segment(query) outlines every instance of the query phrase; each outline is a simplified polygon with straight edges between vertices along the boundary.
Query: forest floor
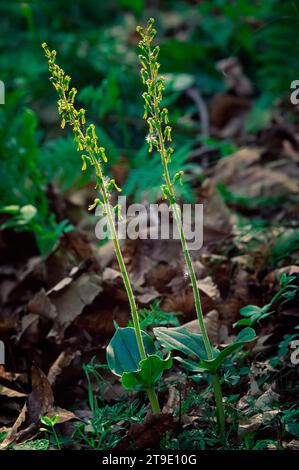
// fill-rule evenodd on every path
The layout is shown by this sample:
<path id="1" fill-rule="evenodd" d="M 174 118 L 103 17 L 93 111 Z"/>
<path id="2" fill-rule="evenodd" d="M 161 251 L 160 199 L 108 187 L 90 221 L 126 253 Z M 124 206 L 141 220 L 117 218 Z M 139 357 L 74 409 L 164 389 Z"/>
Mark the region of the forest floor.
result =
<path id="1" fill-rule="evenodd" d="M 152 416 L 143 393 L 123 391 L 119 380 L 106 369 L 105 349 L 115 330 L 115 323 L 125 327 L 130 320 L 127 299 L 111 241 L 100 245 L 94 234 L 95 218 L 86 219 L 86 209 L 92 183 L 62 196 L 49 186 L 48 195 L 54 212 L 62 219 L 68 219 L 75 227 L 73 231 L 63 234 L 54 250 L 44 258 L 40 256 L 33 236 L 28 232 L 17 232 L 7 229 L 0 232 L 0 295 L 1 299 L 0 332 L 5 344 L 5 365 L 0 366 L 0 434 L 2 448 L 23 449 L 71 448 L 122 449 L 132 448 L 193 449 L 299 449 L 298 361 L 290 343 L 298 339 L 299 291 L 299 126 L 289 120 L 290 113 L 296 115 L 297 111 L 282 102 L 269 125 L 253 135 L 239 131 L 247 101 L 228 92 L 215 99 L 209 113 L 215 137 L 229 137 L 237 149 L 234 153 L 221 157 L 221 148 L 211 142 L 193 150 L 189 160 L 203 169 L 204 178 L 194 188 L 197 203 L 204 203 L 203 248 L 192 252 L 208 331 L 214 345 L 223 346 L 229 343 L 239 329 L 232 326 L 243 317 L 239 310 L 248 305 L 260 307 L 253 322 L 258 339 L 226 364 L 223 371 L 223 392 L 226 400 L 227 440 L 225 444 L 218 440 L 211 387 L 201 375 L 192 376 L 175 364 L 173 369 L 165 373 L 159 385 L 159 396 L 163 409 L 162 415 Z M 157 325 L 184 326 L 197 333 L 193 296 L 178 240 L 126 240 L 122 244 L 126 264 L 141 312 L 143 327 L 149 331 Z M 114 176 L 120 183 L 126 178 L 125 161 L 113 167 Z M 39 418 L 59 416 L 58 422 L 46 421 Z"/>

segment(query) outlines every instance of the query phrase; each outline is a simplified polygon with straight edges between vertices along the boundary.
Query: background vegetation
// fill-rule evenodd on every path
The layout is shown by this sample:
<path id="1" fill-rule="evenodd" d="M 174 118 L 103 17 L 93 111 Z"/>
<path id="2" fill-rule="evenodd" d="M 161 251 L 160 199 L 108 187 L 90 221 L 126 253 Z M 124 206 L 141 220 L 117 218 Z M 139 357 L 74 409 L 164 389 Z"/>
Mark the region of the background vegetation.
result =
<path id="1" fill-rule="evenodd" d="M 188 152 L 199 143 L 202 130 L 197 118 L 194 103 L 185 97 L 184 92 L 192 86 L 197 87 L 207 102 L 217 93 L 224 92 L 225 84 L 222 72 L 217 70 L 216 63 L 226 57 L 237 57 L 254 87 L 254 105 L 247 127 L 256 131 L 270 119 L 270 111 L 277 101 L 288 95 L 291 81 L 298 77 L 299 69 L 297 28 L 299 20 L 297 2 L 282 2 L 275 0 L 264 2 L 243 0 L 206 2 L 125 0 L 101 2 L 93 1 L 25 1 L 1 2 L 1 47 L 0 62 L 1 78 L 6 84 L 6 105 L 0 108 L 1 135 L 0 206 L 32 204 L 37 210 L 34 227 L 42 252 L 47 251 L 65 226 L 58 225 L 59 219 L 50 206 L 46 188 L 52 186 L 62 194 L 73 188 L 82 186 L 90 176 L 81 177 L 72 140 L 57 130 L 57 117 L 54 93 L 48 85 L 47 66 L 40 49 L 41 42 L 45 41 L 59 51 L 61 62 L 66 66 L 80 92 L 79 98 L 83 106 L 87 107 L 90 118 L 96 120 L 102 141 L 109 149 L 111 166 L 124 160 L 127 169 L 126 194 L 141 199 L 145 192 L 153 198 L 157 193 L 156 157 L 148 156 L 144 139 L 145 129 L 142 119 L 141 85 L 138 73 L 136 24 L 142 22 L 149 14 L 156 16 L 160 36 L 163 71 L 167 76 L 167 104 L 171 106 L 172 119 L 176 126 L 176 144 L 180 151 L 177 155 L 178 166 L 188 169 L 191 180 L 200 178 L 200 170 L 188 160 Z M 232 150 L 230 142 L 209 141 L 208 144 L 225 154 Z"/>
<path id="2" fill-rule="evenodd" d="M 59 52 L 59 64 L 67 71 L 79 93 L 79 105 L 87 109 L 87 119 L 93 121 L 109 158 L 108 171 L 123 188 L 123 194 L 136 202 L 160 201 L 160 156 L 148 153 L 138 58 L 138 36 L 135 29 L 151 16 L 155 17 L 161 51 L 159 59 L 166 84 L 164 105 L 168 107 L 173 130 L 175 152 L 171 172 L 185 171 L 181 200 L 205 203 L 204 249 L 194 255 L 205 313 L 216 312 L 217 320 L 214 344 L 225 343 L 235 332 L 232 324 L 255 326 L 259 339 L 254 349 L 235 356 L 224 367 L 223 388 L 231 424 L 227 447 L 247 449 L 298 447 L 298 371 L 290 361 L 289 341 L 298 339 L 299 186 L 299 116 L 297 107 L 290 103 L 290 83 L 299 78 L 299 1 L 205 0 L 58 0 L 0 1 L 0 78 L 6 86 L 6 105 L 0 105 L 0 299 L 0 336 L 8 346 L 6 372 L 0 365 L 1 394 L 6 398 L 0 408 L 0 441 L 9 436 L 9 445 L 16 445 L 16 431 L 7 431 L 22 410 L 21 401 L 27 399 L 27 425 L 36 424 L 40 415 L 51 415 L 44 403 L 50 403 L 52 415 L 43 417 L 44 439 L 37 440 L 34 448 L 75 447 L 105 449 L 128 444 L 140 433 L 135 446 L 160 445 L 163 449 L 224 448 L 216 438 L 210 389 L 202 388 L 202 377 L 181 377 L 178 371 L 159 386 L 163 402 L 179 422 L 179 430 L 164 417 L 161 436 L 153 424 L 150 431 L 144 423 L 146 409 L 140 396 L 119 398 L 118 384 L 106 372 L 104 350 L 114 331 L 114 321 L 124 326 L 129 322 L 127 303 L 109 247 L 94 237 L 95 218 L 86 210 L 95 197 L 91 172 L 80 172 L 81 162 L 70 134 L 59 128 L 56 93 L 49 82 L 47 63 L 41 48 L 43 41 Z M 194 305 L 177 247 L 164 246 L 162 252 L 139 243 L 124 245 L 125 258 L 141 310 L 142 325 L 145 329 L 163 325 L 178 326 L 194 319 Z M 74 420 L 83 417 L 70 434 L 59 423 Z M 80 291 L 85 281 L 90 288 L 87 294 Z M 54 403 L 73 412 L 52 407 Z M 38 367 L 30 372 L 33 361 Z"/>

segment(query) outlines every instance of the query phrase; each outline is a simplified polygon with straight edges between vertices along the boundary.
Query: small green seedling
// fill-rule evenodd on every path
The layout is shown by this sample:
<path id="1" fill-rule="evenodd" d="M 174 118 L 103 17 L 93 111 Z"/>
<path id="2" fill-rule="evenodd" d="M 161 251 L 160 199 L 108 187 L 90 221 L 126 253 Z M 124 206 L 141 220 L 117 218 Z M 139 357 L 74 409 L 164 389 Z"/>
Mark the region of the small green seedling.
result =
<path id="1" fill-rule="evenodd" d="M 165 312 L 160 309 L 160 301 L 154 301 L 151 305 L 149 309 L 147 308 L 143 308 L 139 310 L 139 316 L 141 328 L 145 330 L 159 326 L 169 326 L 178 327 L 180 324 L 178 317 L 181 314 L 177 312 Z M 127 326 L 133 326 L 131 319 Z"/>
<path id="2" fill-rule="evenodd" d="M 296 296 L 299 291 L 299 287 L 291 282 L 297 278 L 294 276 L 289 276 L 285 273 L 283 273 L 280 279 L 280 283 L 278 292 L 274 296 L 269 303 L 261 307 L 254 305 L 248 305 L 240 309 L 240 316 L 246 317 L 234 323 L 234 326 L 251 326 L 257 323 L 259 323 L 266 318 L 270 317 L 275 311 L 273 308 L 275 304 L 276 304 L 280 301 L 284 303 L 291 300 Z"/>
<path id="3" fill-rule="evenodd" d="M 47 427 L 45 428 L 40 428 L 40 431 L 47 432 L 53 439 L 58 449 L 61 450 L 61 444 L 59 438 L 55 429 L 56 424 L 58 423 L 59 417 L 60 416 L 56 415 L 52 417 L 44 416 L 40 418 L 41 423 L 45 426 Z"/>

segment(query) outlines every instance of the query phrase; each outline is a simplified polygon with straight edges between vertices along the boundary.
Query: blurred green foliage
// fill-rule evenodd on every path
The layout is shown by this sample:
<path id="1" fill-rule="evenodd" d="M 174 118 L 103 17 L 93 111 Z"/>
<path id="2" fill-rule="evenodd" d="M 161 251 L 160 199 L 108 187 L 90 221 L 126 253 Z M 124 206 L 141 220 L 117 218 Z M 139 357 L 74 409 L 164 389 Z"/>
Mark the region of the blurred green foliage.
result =
<path id="1" fill-rule="evenodd" d="M 230 56 L 238 57 L 255 88 L 258 109 L 247 126 L 253 132 L 269 118 L 269 109 L 274 102 L 289 93 L 290 82 L 299 77 L 298 36 L 299 14 L 298 1 L 269 0 L 265 2 L 246 0 L 185 1 L 181 0 L 110 0 L 99 2 L 95 0 L 66 1 L 54 0 L 8 1 L 2 0 L 0 4 L 0 78 L 6 85 L 6 104 L 0 107 L 0 207 L 13 204 L 21 206 L 29 204 L 36 208 L 41 229 L 53 234 L 52 241 L 45 244 L 37 237 L 42 251 L 46 252 L 55 242 L 55 238 L 61 231 L 55 224 L 56 217 L 49 209 L 46 188 L 50 183 L 61 193 L 81 187 L 90 177 L 89 173 L 81 174 L 80 163 L 70 137 L 64 137 L 59 130 L 55 94 L 48 82 L 47 67 L 39 44 L 46 41 L 51 48 L 59 50 L 61 64 L 74 79 L 74 84 L 80 91 L 79 100 L 88 110 L 88 116 L 96 121 L 100 137 L 109 154 L 111 167 L 123 158 L 129 170 L 124 192 L 138 200 L 143 197 L 156 198 L 158 193 L 155 174 L 158 163 L 153 155 L 146 153 L 144 142 L 146 131 L 142 118 L 142 90 L 138 70 L 136 25 L 153 15 L 157 20 L 161 50 L 160 58 L 167 83 L 165 102 L 170 108 L 175 137 L 177 165 L 187 171 L 187 190 L 181 197 L 192 199 L 192 188 L 202 176 L 198 163 L 189 160 L 190 149 L 202 143 L 201 128 L 195 105 L 189 98 L 182 100 L 185 90 L 192 86 L 198 87 L 207 103 L 214 93 L 224 90 L 224 79 L 216 67 L 217 61 Z M 234 143 L 217 144 L 217 141 L 207 141 L 225 156 Z M 261 121 L 260 125 L 254 116 L 258 116 Z"/>

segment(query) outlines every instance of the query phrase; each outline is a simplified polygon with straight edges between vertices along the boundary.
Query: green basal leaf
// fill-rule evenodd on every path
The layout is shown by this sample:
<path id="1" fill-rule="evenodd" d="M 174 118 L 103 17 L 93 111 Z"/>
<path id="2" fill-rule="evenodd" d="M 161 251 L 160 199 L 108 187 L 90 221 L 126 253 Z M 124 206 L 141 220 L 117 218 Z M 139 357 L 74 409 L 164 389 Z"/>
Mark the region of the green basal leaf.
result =
<path id="1" fill-rule="evenodd" d="M 208 361 L 204 345 L 201 335 L 190 333 L 185 327 L 179 327 L 177 328 L 155 328 L 154 331 L 158 341 L 163 347 L 169 350 L 176 350 L 188 355 L 197 356 L 200 361 L 197 363 L 193 360 L 179 357 L 175 357 L 188 371 L 195 373 L 215 373 L 220 367 L 226 358 L 227 357 L 239 349 L 247 342 L 253 341 L 256 337 L 255 331 L 251 328 L 246 328 L 239 332 L 234 343 L 233 343 L 220 352 L 214 347 L 214 359 Z"/>
<path id="2" fill-rule="evenodd" d="M 118 328 L 115 333 L 108 346 L 106 352 L 107 363 L 111 371 L 115 374 L 121 376 L 125 372 L 135 372 L 140 370 L 140 365 L 141 357 L 139 351 L 134 328 L 130 327 Z M 148 334 L 142 331 L 142 336 L 146 353 L 150 355 L 155 355 L 157 352 L 156 348 L 152 339 Z"/>
<path id="3" fill-rule="evenodd" d="M 111 371 L 115 374 L 121 376 L 122 386 L 127 389 L 132 389 L 145 390 L 152 387 L 161 376 L 164 370 L 169 369 L 172 365 L 172 360 L 169 354 L 164 360 L 159 354 L 151 337 L 146 333 L 142 331 L 142 336 L 146 353 L 149 354 L 147 358 L 141 360 L 141 358 L 138 347 L 134 327 L 117 328 L 117 329 L 107 348 L 106 356 L 108 365 Z"/>
<path id="4" fill-rule="evenodd" d="M 168 328 L 164 327 L 154 328 L 154 333 L 159 343 L 166 349 L 171 351 L 176 350 L 181 352 L 187 355 L 194 355 L 201 359 L 207 358 L 204 343 L 201 335 L 189 332 L 185 327 Z"/>
<path id="5" fill-rule="evenodd" d="M 215 373 L 220 367 L 226 358 L 233 353 L 242 348 L 243 344 L 253 341 L 257 337 L 255 332 L 252 328 L 248 327 L 240 331 L 237 336 L 235 341 L 220 352 L 214 359 L 210 360 L 202 360 L 199 366 L 207 372 L 211 373 Z"/>
<path id="6" fill-rule="evenodd" d="M 124 372 L 122 376 L 122 384 L 124 388 L 129 389 L 134 389 L 145 390 L 152 387 L 160 378 L 164 370 L 171 368 L 172 364 L 172 359 L 169 354 L 166 359 L 162 359 L 159 355 L 149 355 L 147 358 L 140 361 L 139 366 L 140 370 L 132 372 Z"/>

